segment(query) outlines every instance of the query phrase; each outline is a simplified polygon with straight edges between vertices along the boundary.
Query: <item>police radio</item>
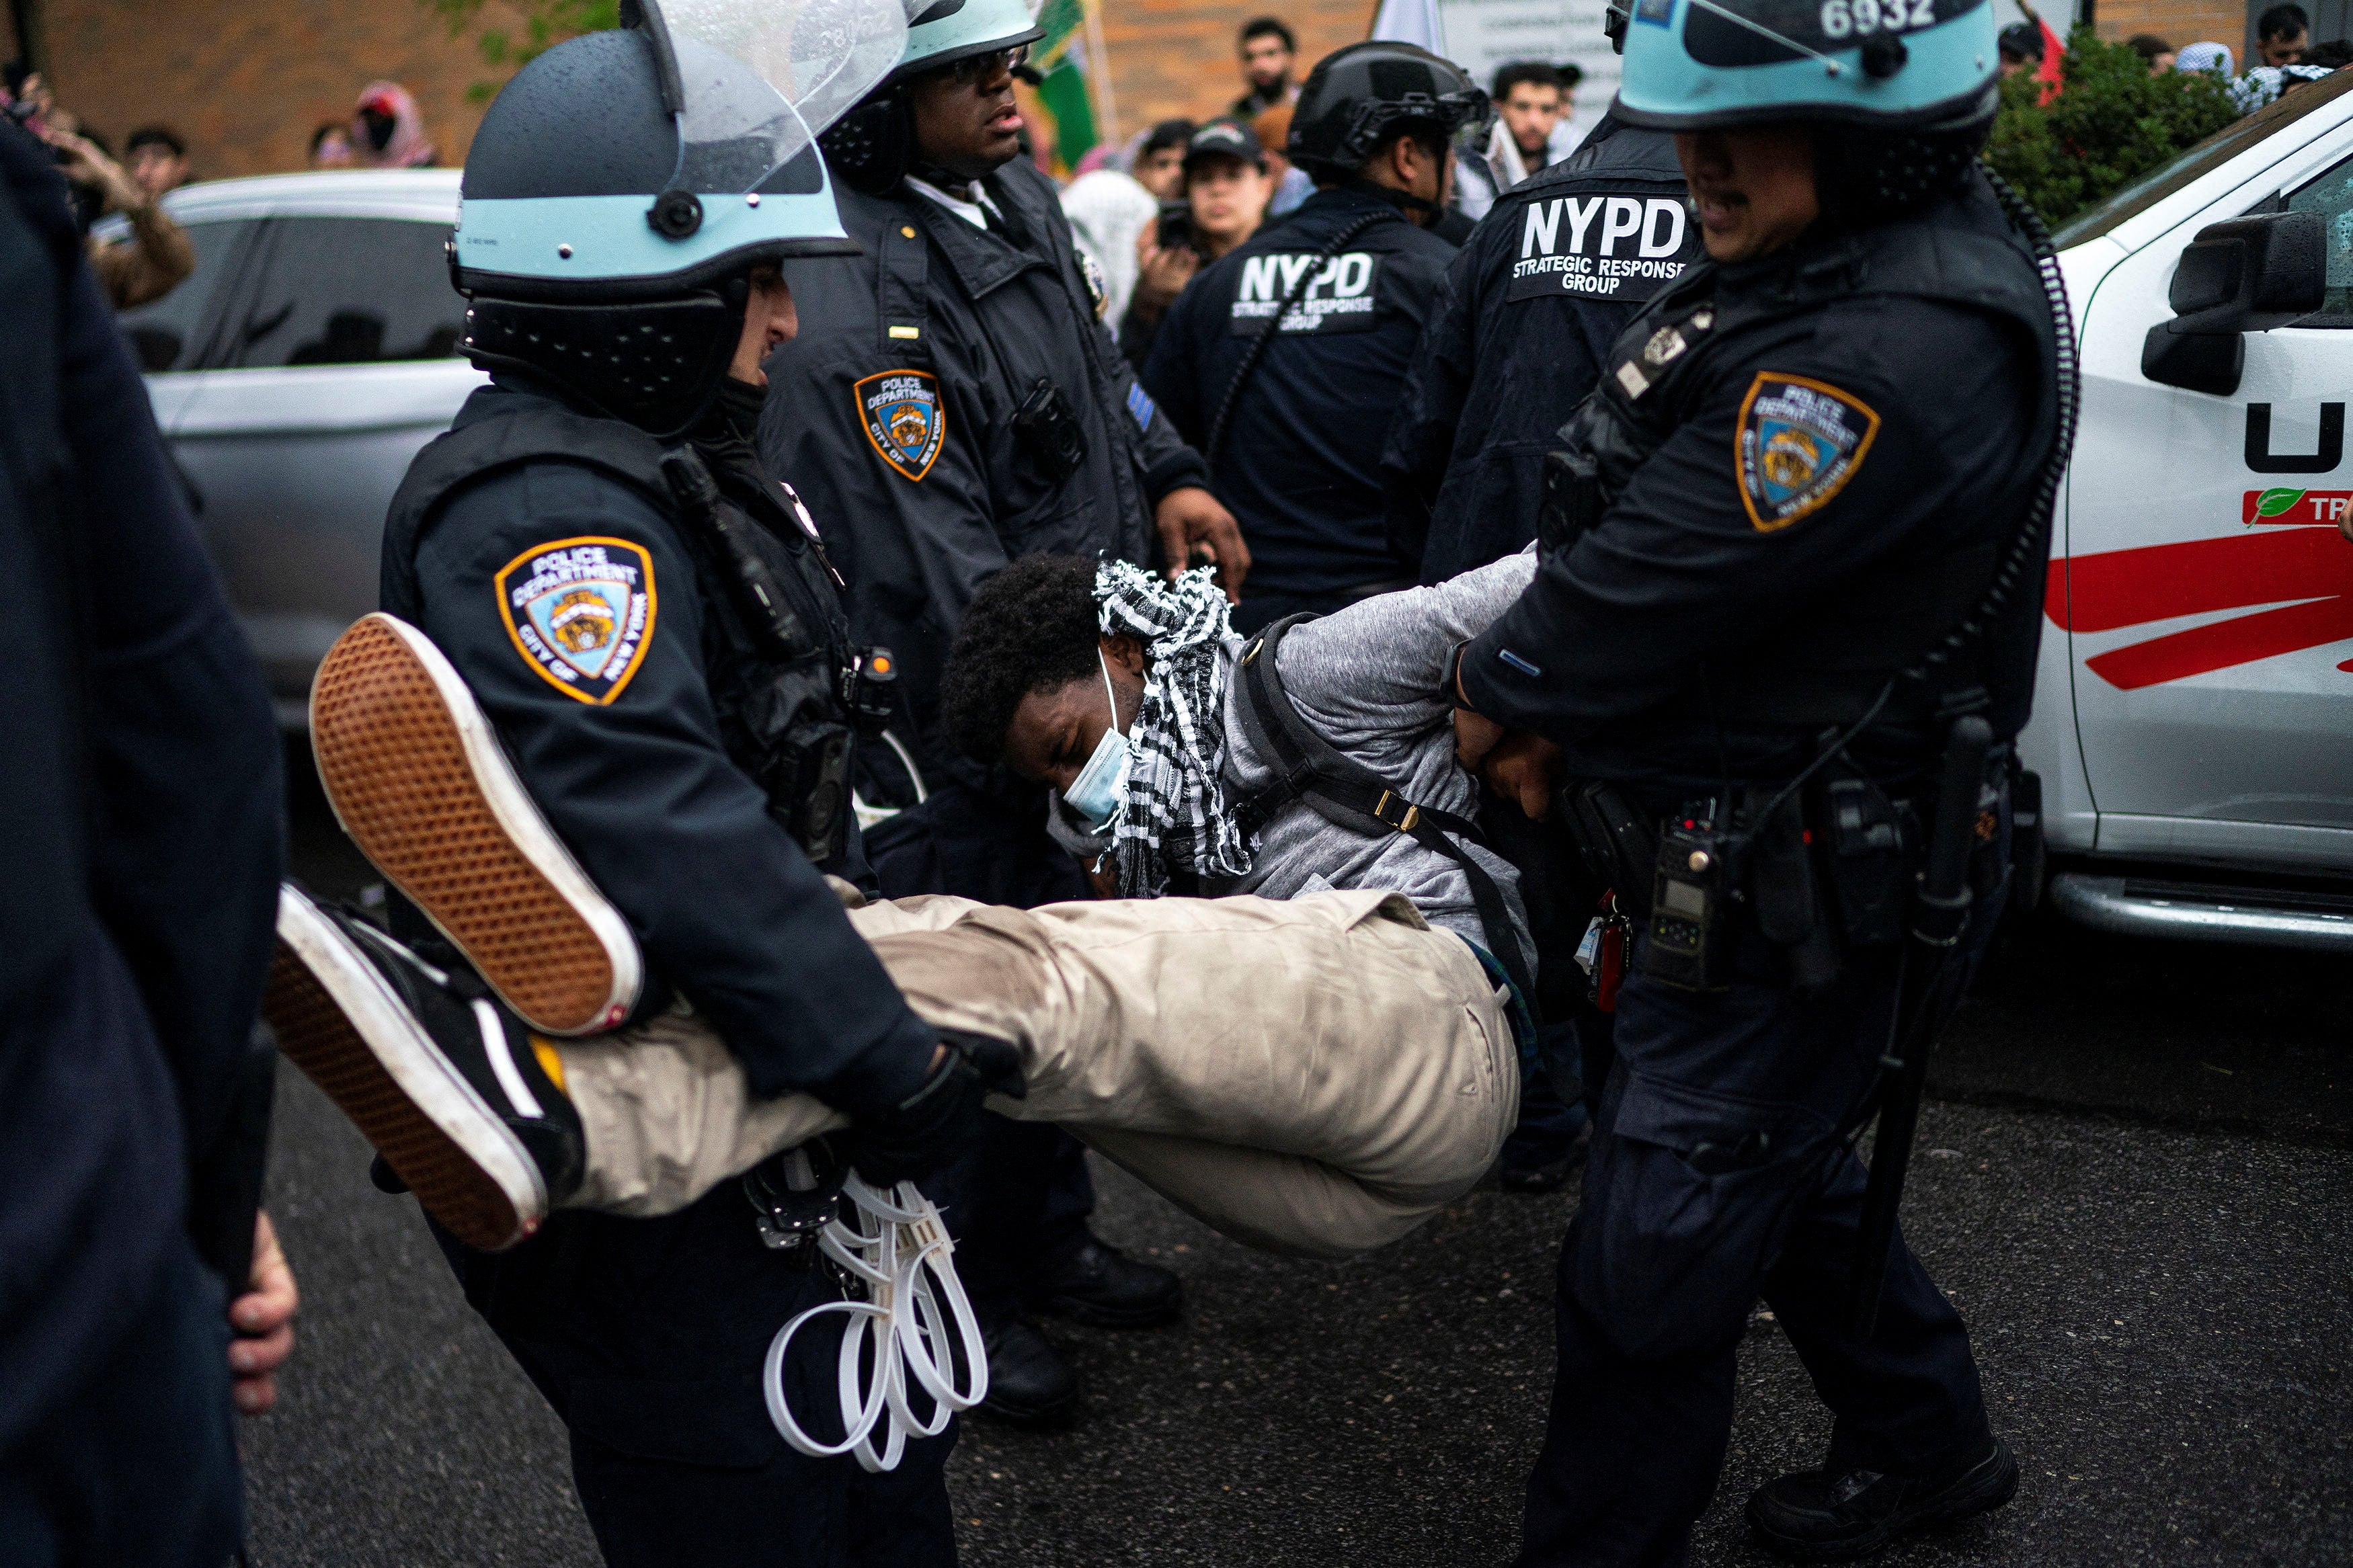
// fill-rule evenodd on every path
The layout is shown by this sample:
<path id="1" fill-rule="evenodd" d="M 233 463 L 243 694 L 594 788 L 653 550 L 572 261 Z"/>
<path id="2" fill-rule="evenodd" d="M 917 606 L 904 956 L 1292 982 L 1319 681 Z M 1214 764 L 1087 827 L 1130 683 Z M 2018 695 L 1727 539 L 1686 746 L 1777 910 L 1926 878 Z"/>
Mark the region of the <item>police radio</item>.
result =
<path id="1" fill-rule="evenodd" d="M 1690 803 L 1669 822 L 1660 839 L 1648 931 L 1638 963 L 1644 975 L 1665 984 L 1690 991 L 1719 991 L 1728 984 L 1728 899 L 1734 884 L 1734 861 L 1741 847 L 1739 836 L 1716 827 L 1716 803 Z"/>

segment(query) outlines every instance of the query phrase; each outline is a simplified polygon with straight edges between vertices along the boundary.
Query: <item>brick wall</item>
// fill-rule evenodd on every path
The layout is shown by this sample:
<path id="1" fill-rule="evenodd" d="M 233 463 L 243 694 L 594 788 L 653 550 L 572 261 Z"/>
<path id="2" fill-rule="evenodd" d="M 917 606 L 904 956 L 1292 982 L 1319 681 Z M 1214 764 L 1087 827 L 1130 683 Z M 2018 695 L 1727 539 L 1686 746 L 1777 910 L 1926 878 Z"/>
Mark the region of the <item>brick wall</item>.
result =
<path id="1" fill-rule="evenodd" d="M 2249 62 L 2236 58 L 2242 53 L 2250 10 L 2244 0 L 2098 0 L 2094 14 L 2097 33 L 2105 39 L 2116 42 L 2137 33 L 2153 33 L 2177 47 L 2198 41 L 2220 42 L 2231 47 L 2239 68 L 2244 69 Z"/>
<path id="2" fill-rule="evenodd" d="M 460 163 L 481 110 L 466 100 L 469 87 L 486 77 L 470 36 L 458 40 L 418 0 L 42 0 L 46 48 L 59 100 L 108 137 L 119 151 L 129 130 L 153 120 L 174 124 L 187 137 L 200 174 L 219 177 L 302 168 L 312 128 L 325 120 L 348 120 L 362 87 L 379 77 L 397 80 L 418 97 L 427 129 L 446 165 Z M 511 21 L 494 3 L 484 14 L 493 26 Z"/>
<path id="3" fill-rule="evenodd" d="M 347 118 L 362 86 L 379 76 L 397 80 L 417 94 L 444 163 L 459 163 L 481 110 L 466 93 L 486 76 L 470 35 L 456 40 L 419 0 L 43 0 L 41 13 L 52 78 L 63 100 L 117 145 L 133 126 L 160 119 L 187 134 L 202 174 L 217 177 L 301 168 L 311 130 L 322 121 Z M 1122 134 L 1174 114 L 1199 118 L 1221 111 L 1241 89 L 1234 33 L 1242 20 L 1263 10 L 1283 16 L 1300 36 L 1301 73 L 1324 53 L 1365 36 L 1373 0 L 1295 0 L 1271 5 L 1220 0 L 1105 0 L 1103 26 Z M 512 25 L 494 0 L 482 16 L 490 26 Z"/>
<path id="4" fill-rule="evenodd" d="M 1233 0 L 1104 0 L 1102 19 L 1120 130 L 1124 136 L 1164 118 L 1180 115 L 1198 120 L 1224 110 L 1242 89 L 1235 32 L 1245 19 L 1262 13 L 1281 16 L 1299 37 L 1299 76 L 1325 53 L 1365 37 L 1375 7 L 1370 0 L 1292 0 L 1287 4 L 1238 4 Z"/>

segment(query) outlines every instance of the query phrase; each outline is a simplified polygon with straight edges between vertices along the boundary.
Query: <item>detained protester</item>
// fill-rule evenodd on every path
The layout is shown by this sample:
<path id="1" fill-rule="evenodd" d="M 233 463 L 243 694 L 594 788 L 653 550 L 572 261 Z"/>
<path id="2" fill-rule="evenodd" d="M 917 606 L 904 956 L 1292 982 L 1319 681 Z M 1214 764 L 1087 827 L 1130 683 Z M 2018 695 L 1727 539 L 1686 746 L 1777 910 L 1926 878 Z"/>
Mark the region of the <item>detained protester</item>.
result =
<path id="1" fill-rule="evenodd" d="M 291 1345 L 295 1288 L 265 1215 L 259 1215 L 274 1058 L 253 1039 L 283 848 L 281 754 L 265 686 L 182 500 L 142 383 L 88 261 L 50 149 L 12 123 L 0 128 L 0 267 L 10 301 L 0 321 L 9 372 L 0 469 L 0 571 L 8 584 L 11 673 L 0 689 L 0 726 L 10 749 L 0 788 L 0 1562 L 215 1568 L 242 1554 L 245 1517 L 236 1417 L 267 1410 Z"/>
<path id="2" fill-rule="evenodd" d="M 1166 312 L 1207 265 L 1226 256 L 1252 237 L 1264 223 L 1275 184 L 1263 145 L 1250 124 L 1219 118 L 1198 128 L 1187 142 L 1179 200 L 1164 205 L 1159 224 L 1137 237 L 1138 282 L 1127 310 L 1119 317 L 1118 342 L 1123 355 L 1140 374 L 1148 362 Z"/>
<path id="3" fill-rule="evenodd" d="M 1198 551 L 1239 584 L 1249 563 L 1230 516 L 1206 490 L 1200 461 L 1137 386 L 1101 321 L 1107 296 L 1081 261 L 1051 183 L 1020 154 L 1012 73 L 1039 32 L 1022 0 L 972 0 L 913 26 L 897 68 L 824 139 L 846 229 L 863 254 L 790 267 L 806 331 L 772 357 L 759 447 L 772 468 L 794 476 L 849 586 L 850 625 L 860 641 L 890 648 L 899 660 L 891 730 L 922 774 L 929 799 L 876 829 L 868 849 L 885 894 L 944 893 L 1023 907 L 1082 895 L 1084 882 L 1072 860 L 1043 836 L 1043 803 L 1035 788 L 964 765 L 937 738 L 936 687 L 950 637 L 978 581 L 1018 552 L 1052 548 L 1179 565 Z M 1008 1418 L 1051 1422 L 1072 1407 L 1076 1373 L 1020 1313 L 1032 1305 L 1119 1327 L 1164 1322 L 1179 1309 L 1175 1275 L 1121 1257 L 1087 1228 L 1093 1198 L 1082 1148 L 1054 1130 L 990 1121 L 969 1193 L 946 1197 L 997 1364 L 987 1408 Z M 910 782 L 860 767 L 860 784 L 870 802 L 911 805 Z"/>
<path id="4" fill-rule="evenodd" d="M 1381 439 L 1453 248 L 1426 229 L 1445 205 L 1456 131 L 1485 121 L 1487 100 L 1458 68 L 1412 45 L 1374 41 L 1340 49 L 1316 65 L 1293 111 L 1288 154 L 1317 181 L 1318 192 L 1290 216 L 1206 270 L 1170 310 L 1144 377 L 1145 387 L 1209 461 L 1212 485 L 1236 510 L 1253 563 L 1236 623 L 1250 632 L 1292 613 L 1327 611 L 1405 584 L 1409 575 L 1388 546 L 1377 469 Z"/>
<path id="5" fill-rule="evenodd" d="M 889 1474 L 790 1451 L 768 1419 L 755 1370 L 778 1326 L 833 1295 L 827 1276 L 769 1245 L 773 1216 L 736 1185 L 652 1222 L 543 1213 L 578 1173 L 554 1058 L 518 1026 L 503 1033 L 479 982 L 428 922 L 437 889 L 494 880 L 501 859 L 488 822 L 530 819 L 557 885 L 602 888 L 596 965 L 568 955 L 521 906 L 503 904 L 500 957 L 519 965 L 543 1028 L 578 1028 L 691 1006 L 760 1095 L 818 1090 L 857 1128 L 857 1168 L 880 1183 L 938 1167 L 976 1133 L 981 1090 L 963 1058 L 911 1011 L 823 879 L 860 874 L 847 773 L 854 698 L 881 673 L 850 644 L 835 579 L 806 512 L 754 455 L 764 356 L 795 327 L 784 258 L 850 251 L 811 136 L 895 64 L 906 26 L 896 0 L 831 11 L 830 56 L 795 59 L 805 96 L 758 69 L 803 16 L 778 0 L 661 11 L 643 5 L 630 27 L 565 41 L 519 71 L 488 109 L 467 158 L 455 282 L 470 298 L 464 351 L 493 378 L 412 464 L 386 521 L 381 602 L 406 625 L 368 617 L 314 686 L 312 731 L 322 769 L 371 763 L 375 793 L 338 799 L 340 816 L 367 847 L 373 806 L 413 826 L 427 801 L 436 860 L 420 870 L 375 847 L 396 889 L 393 938 L 290 889 L 280 905 L 281 961 L 269 1006 L 285 1051 L 336 1093 L 371 1089 L 354 1030 L 396 1015 L 455 1027 L 486 1073 L 471 1103 L 500 1107 L 531 1131 L 507 1139 L 501 1183 L 451 1208 L 442 1144 L 396 1143 L 392 1171 L 417 1185 L 469 1299 L 566 1424 L 581 1506 L 609 1562 L 669 1561 L 683 1539 L 709 1563 L 953 1563 L 944 1465 L 955 1429 L 915 1441 Z M 513 759 L 497 816 L 464 820 L 449 794 L 456 720 L 412 721 L 398 703 L 438 680 L 467 692 L 466 742 Z M 751 1195 L 789 1185 L 772 1167 Z M 744 108 L 765 128 L 746 144 Z"/>
<path id="6" fill-rule="evenodd" d="M 1602 358 L 1636 310 L 1701 256 L 1698 225 L 1691 221 L 1671 136 L 1605 117 L 1574 154 L 1509 190 L 1452 261 L 1405 383 L 1380 459 L 1390 547 L 1423 584 L 1439 583 L 1520 550 L 1535 539 L 1544 459 L 1561 426 L 1598 383 Z M 1530 916 L 1543 952 L 1537 1004 L 1548 1041 L 1547 1071 L 1532 1083 L 1498 1178 L 1508 1191 L 1548 1192 L 1566 1184 L 1592 1103 L 1608 1076 L 1608 1023 L 1617 964 L 1598 952 L 1578 964 L 1596 893 L 1570 858 L 1507 799 L 1489 798 L 1481 818 L 1517 861 L 1546 871 L 1526 880 Z M 1621 48 L 1631 0 L 1604 12 L 1613 47 Z M 1508 91 L 1528 95 L 1525 78 Z"/>
<path id="7" fill-rule="evenodd" d="M 1225 1235 L 1279 1254 L 1342 1258 L 1398 1238 L 1481 1179 L 1514 1117 L 1527 1020 L 1508 977 L 1527 963 L 1509 866 L 1479 848 L 1438 678 L 1450 655 L 1530 580 L 1532 556 L 1242 644 L 1206 570 L 1166 584 L 1132 564 L 1033 555 L 986 584 L 960 636 L 946 689 L 952 725 L 965 744 L 1070 791 L 1069 833 L 1117 863 L 1121 891 L 1254 890 L 1261 896 L 1090 899 L 1026 911 L 941 896 L 870 902 L 839 882 L 850 921 L 922 1017 L 990 1073 L 995 1104 L 1028 1121 L 1060 1122 Z M 330 1048 L 297 1055 L 434 1211 L 507 1246 L 555 1208 L 638 1216 L 670 1215 L 759 1162 L 844 1127 L 861 1173 L 868 1135 L 827 1094 L 770 1092 L 712 1016 L 676 1008 L 590 1040 L 601 1019 L 548 994 L 550 973 L 614 977 L 639 961 L 629 926 L 575 864 L 496 744 L 457 669 L 415 628 L 379 614 L 347 633 L 322 666 L 329 688 L 373 689 L 318 710 L 322 776 L 341 818 L 380 868 L 418 902 L 496 995 L 453 1007 L 408 958 L 369 937 L 367 955 L 397 993 L 369 1007 L 364 986 L 325 986 L 343 1024 Z M 439 811 L 429 823 L 406 809 L 405 784 L 433 778 Z M 395 760 L 366 744 L 389 726 L 423 738 Z M 466 875 L 450 875 L 453 836 L 477 846 Z M 501 1086 L 503 1074 L 529 1075 L 530 1104 Z"/>
<path id="8" fill-rule="evenodd" d="M 1615 1058 L 1559 1269 L 1556 1384 L 1527 1504 L 1524 1564 L 1680 1563 L 1722 1467 L 1731 1426 L 1734 1359 L 1757 1298 L 1768 1303 L 1836 1421 L 1820 1464 L 1760 1487 L 1746 1514 L 1768 1551 L 1810 1562 L 1866 1556 L 1904 1532 L 2000 1507 L 2017 1489 L 2017 1463 L 1991 1427 L 1963 1321 L 1893 1230 L 1879 1229 L 1848 1134 L 1896 1095 L 1984 947 L 2006 887 L 2008 750 L 2031 700 L 2049 513 L 2074 406 L 2063 289 L 2040 223 L 1977 163 L 1998 98 L 1990 8 L 1859 40 L 1741 0 L 1737 24 L 1697 7 L 1630 28 L 1618 118 L 1675 135 L 1709 257 L 1656 298 L 1617 342 L 1555 458 L 1540 570 L 1528 593 L 1463 651 L 1452 679 L 1465 752 L 1539 816 L 1549 809 L 1641 923 L 1615 1018 Z"/>

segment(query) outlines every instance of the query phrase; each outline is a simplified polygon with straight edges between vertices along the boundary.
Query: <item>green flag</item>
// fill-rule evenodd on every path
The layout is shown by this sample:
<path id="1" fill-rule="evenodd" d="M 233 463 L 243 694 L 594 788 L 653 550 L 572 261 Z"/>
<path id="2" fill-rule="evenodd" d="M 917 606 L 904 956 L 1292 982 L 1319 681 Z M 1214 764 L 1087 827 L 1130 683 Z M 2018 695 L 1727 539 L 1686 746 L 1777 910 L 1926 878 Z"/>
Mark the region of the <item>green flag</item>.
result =
<path id="1" fill-rule="evenodd" d="M 1047 0 L 1037 20 L 1044 35 L 1032 47 L 1032 62 L 1042 79 L 1037 93 L 1043 108 L 1054 121 L 1057 162 L 1065 174 L 1095 144 L 1099 137 L 1093 112 L 1090 70 L 1093 64 L 1087 57 L 1084 37 L 1085 0 Z"/>

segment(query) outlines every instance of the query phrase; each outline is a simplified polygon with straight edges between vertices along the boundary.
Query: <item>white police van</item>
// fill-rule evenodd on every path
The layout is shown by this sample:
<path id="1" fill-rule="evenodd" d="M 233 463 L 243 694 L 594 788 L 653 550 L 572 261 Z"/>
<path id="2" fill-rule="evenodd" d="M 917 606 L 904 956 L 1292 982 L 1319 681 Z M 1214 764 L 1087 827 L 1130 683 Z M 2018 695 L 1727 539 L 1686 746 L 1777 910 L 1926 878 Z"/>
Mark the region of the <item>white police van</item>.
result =
<path id="1" fill-rule="evenodd" d="M 2295 89 L 2075 220 L 2057 236 L 2084 359 L 2082 419 L 2054 531 L 2036 710 L 2020 749 L 2040 783 L 2040 832 L 2050 857 L 2048 896 L 2066 914 L 2112 930 L 2353 952 L 2353 542 L 2338 531 L 2353 503 L 2346 434 L 2353 387 L 2353 71 Z"/>

